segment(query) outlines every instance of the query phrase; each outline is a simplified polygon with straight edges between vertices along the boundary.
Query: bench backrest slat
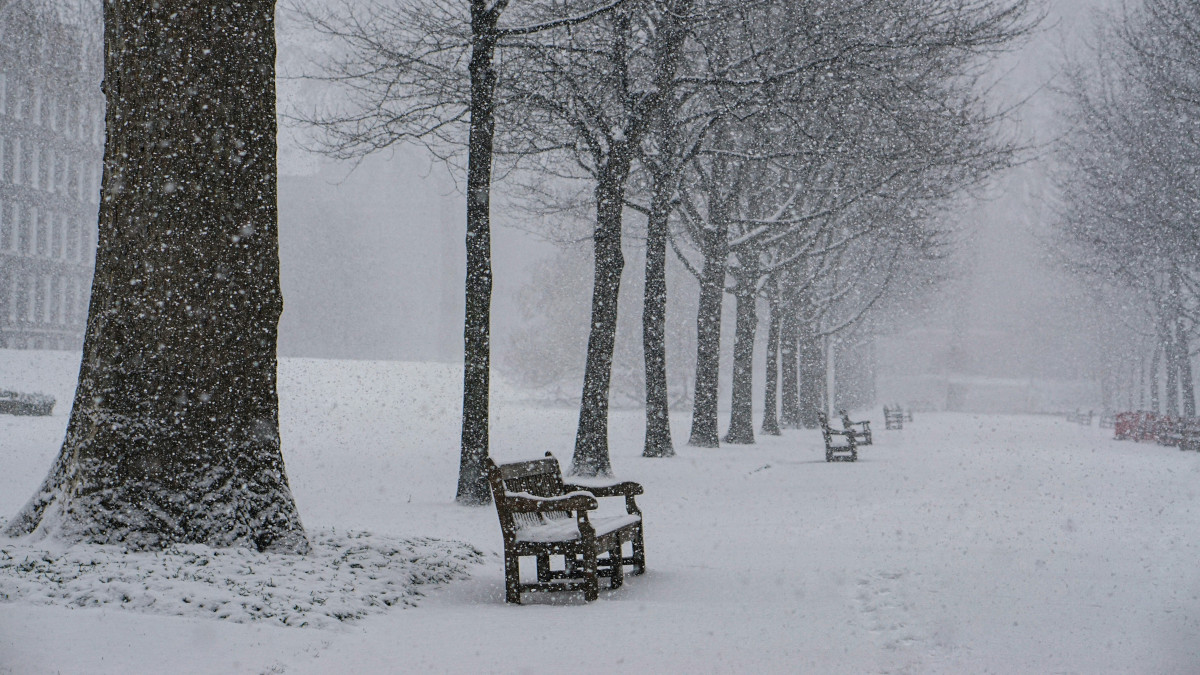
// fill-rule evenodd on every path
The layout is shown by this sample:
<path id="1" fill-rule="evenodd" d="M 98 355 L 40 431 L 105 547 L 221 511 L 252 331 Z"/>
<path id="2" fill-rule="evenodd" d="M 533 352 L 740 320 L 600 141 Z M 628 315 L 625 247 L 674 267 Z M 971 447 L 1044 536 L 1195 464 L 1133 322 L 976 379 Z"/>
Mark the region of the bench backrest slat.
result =
<path id="1" fill-rule="evenodd" d="M 558 461 L 549 455 L 544 459 L 513 463 L 497 466 L 489 460 L 489 478 L 502 530 L 506 540 L 512 539 L 518 530 L 571 516 L 570 512 L 562 511 L 535 513 L 513 513 L 507 506 L 505 495 L 509 493 L 526 493 L 540 497 L 555 497 L 564 494 L 565 490 Z"/>

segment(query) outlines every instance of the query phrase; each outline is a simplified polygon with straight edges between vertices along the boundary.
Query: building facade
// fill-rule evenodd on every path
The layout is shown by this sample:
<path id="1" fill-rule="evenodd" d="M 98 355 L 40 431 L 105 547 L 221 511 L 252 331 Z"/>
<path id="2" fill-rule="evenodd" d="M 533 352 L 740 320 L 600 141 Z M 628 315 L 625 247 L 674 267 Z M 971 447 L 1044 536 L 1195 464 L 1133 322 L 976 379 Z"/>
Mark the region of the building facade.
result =
<path id="1" fill-rule="evenodd" d="M 100 90 L 100 61 L 97 47 L 58 13 L 20 0 L 0 10 L 0 348 L 75 349 L 82 345 L 95 253 L 104 128 L 104 102 Z"/>

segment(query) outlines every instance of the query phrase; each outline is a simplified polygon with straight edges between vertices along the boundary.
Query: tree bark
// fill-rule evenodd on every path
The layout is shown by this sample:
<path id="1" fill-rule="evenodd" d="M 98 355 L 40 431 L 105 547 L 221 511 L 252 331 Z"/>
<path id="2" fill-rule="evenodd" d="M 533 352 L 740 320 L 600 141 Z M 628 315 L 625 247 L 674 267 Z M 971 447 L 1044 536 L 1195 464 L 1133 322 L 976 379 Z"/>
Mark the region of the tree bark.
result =
<path id="1" fill-rule="evenodd" d="M 795 429 L 801 427 L 798 374 L 799 370 L 799 318 L 793 311 L 782 318 L 780 353 L 781 383 L 781 401 L 780 424 L 783 428 Z"/>
<path id="2" fill-rule="evenodd" d="M 1153 353 L 1150 366 L 1149 373 L 1150 405 L 1152 412 L 1157 414 L 1161 412 L 1160 396 L 1158 375 L 1160 358 L 1162 351 L 1161 344 L 1157 344 Z"/>
<path id="3" fill-rule="evenodd" d="M 778 416 L 778 387 L 780 338 L 780 314 L 777 300 L 773 296 L 770 303 L 770 314 L 766 353 L 766 368 L 764 388 L 764 407 L 762 427 L 762 433 L 766 435 L 780 435 Z"/>
<path id="4" fill-rule="evenodd" d="M 276 379 L 277 324 L 281 311 L 277 219 L 274 1 L 252 0 L 229 4 L 127 0 L 104 3 L 106 140 L 96 265 L 78 386 L 61 452 L 43 486 L 4 531 L 10 536 L 39 531 L 68 540 L 149 548 L 180 542 L 302 553 L 309 547 L 289 486 L 280 449 Z"/>
<path id="5" fill-rule="evenodd" d="M 670 431 L 665 339 L 667 294 L 666 275 L 666 254 L 671 195 L 668 183 L 670 176 L 655 175 L 647 233 L 643 311 L 643 343 L 645 368 L 646 424 L 643 457 L 669 457 L 675 455 Z"/>
<path id="6" fill-rule="evenodd" d="M 800 424 L 805 428 L 812 429 L 820 427 L 817 413 L 825 410 L 825 386 L 826 372 L 823 347 L 814 325 L 808 321 L 802 321 L 799 328 L 800 394 L 799 406 Z"/>
<path id="7" fill-rule="evenodd" d="M 1177 317 L 1175 325 L 1175 346 L 1177 353 L 1177 360 L 1182 400 L 1182 407 L 1183 415 L 1188 418 L 1194 418 L 1196 414 L 1196 407 L 1194 385 L 1191 363 L 1190 351 L 1186 334 L 1181 317 Z"/>
<path id="8" fill-rule="evenodd" d="M 497 76 L 494 66 L 497 12 L 488 8 L 488 3 L 481 0 L 471 0 L 472 49 L 469 67 L 471 102 L 468 148 L 465 307 L 464 326 L 464 367 L 460 466 L 456 498 L 458 503 L 466 505 L 483 505 L 492 502 L 484 466 L 489 447 L 490 344 L 490 310 L 493 278 L 491 265 L 490 198 L 493 159 L 495 95 Z"/>
<path id="9" fill-rule="evenodd" d="M 1176 343 L 1170 321 L 1165 316 L 1160 323 L 1159 338 L 1164 357 L 1166 393 L 1165 406 L 1166 415 L 1173 418 L 1178 417 L 1179 413 L 1179 392 L 1178 373 L 1179 365 L 1177 356 Z"/>
<path id="10" fill-rule="evenodd" d="M 734 444 L 751 444 L 755 442 L 753 425 L 752 404 L 753 382 L 753 358 L 755 334 L 757 325 L 756 297 L 754 289 L 746 279 L 739 280 L 736 296 L 736 326 L 735 331 L 730 424 L 723 442 Z"/>
<path id="11" fill-rule="evenodd" d="M 617 143 L 607 161 L 601 168 L 595 192 L 597 204 L 597 223 L 593 237 L 595 264 L 591 317 L 581 408 L 571 473 L 581 476 L 611 475 L 611 466 L 608 447 L 608 417 L 612 362 L 617 322 L 618 297 L 624 262 L 622 250 L 622 217 L 626 181 L 631 167 L 630 150 L 627 144 Z"/>
<path id="12" fill-rule="evenodd" d="M 676 76 L 688 35 L 688 22 L 692 15 L 693 0 L 669 0 L 661 3 L 655 57 L 655 86 L 659 96 L 653 110 L 653 125 L 649 145 L 658 152 L 644 155 L 652 181 L 650 211 L 648 219 L 643 307 L 643 339 L 646 391 L 646 429 L 643 457 L 670 457 L 675 455 L 669 422 L 669 397 L 665 347 L 667 296 L 666 273 L 666 254 L 669 220 L 679 167 L 678 97 L 674 95 L 677 87 Z"/>
<path id="13" fill-rule="evenodd" d="M 697 350 L 695 388 L 692 425 L 689 440 L 690 446 L 715 448 L 719 446 L 718 417 L 719 367 L 721 318 L 728 253 L 727 233 L 722 216 L 714 216 L 711 223 L 712 227 L 704 231 L 704 261 L 701 274 L 697 321 Z"/>

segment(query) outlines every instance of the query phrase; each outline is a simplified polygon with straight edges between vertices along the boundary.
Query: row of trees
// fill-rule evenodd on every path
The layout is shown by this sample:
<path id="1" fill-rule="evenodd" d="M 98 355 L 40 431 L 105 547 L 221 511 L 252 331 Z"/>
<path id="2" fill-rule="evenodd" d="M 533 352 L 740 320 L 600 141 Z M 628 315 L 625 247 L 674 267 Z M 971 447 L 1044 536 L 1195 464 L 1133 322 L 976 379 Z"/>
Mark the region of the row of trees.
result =
<path id="1" fill-rule="evenodd" d="M 626 231 L 644 226 L 643 340 L 646 419 L 645 456 L 673 455 L 665 343 L 666 260 L 673 251 L 699 281 L 693 418 L 689 444 L 710 447 L 719 444 L 717 402 L 722 304 L 727 293 L 736 303 L 733 413 L 726 442 L 753 443 L 751 364 L 760 302 L 770 308 L 766 432 L 797 424 L 814 425 L 824 397 L 824 338 L 856 329 L 888 298 L 922 288 L 944 240 L 937 218 L 952 197 L 1012 160 L 1012 147 L 996 139 L 995 118 L 981 99 L 977 82 L 988 55 L 1007 48 L 1033 24 L 1028 0 L 867 0 L 850 4 L 828 0 L 471 0 L 411 0 L 401 3 L 355 2 L 330 10 L 307 5 L 298 14 L 335 45 L 317 77 L 335 85 L 336 100 L 301 117 L 321 131 L 324 151 L 351 158 L 406 141 L 421 142 L 445 158 L 465 160 L 468 196 L 466 358 L 460 502 L 481 503 L 489 498 L 481 464 L 487 450 L 488 207 L 492 166 L 513 177 L 529 207 L 556 214 L 576 213 L 582 200 L 590 204 L 594 260 L 591 313 L 573 471 L 584 476 L 610 473 L 607 420 Z M 782 409 L 776 411 L 776 372 L 782 373 Z"/>
<path id="2" fill-rule="evenodd" d="M 1058 183 L 1061 193 L 1059 225 L 1068 262 L 1102 298 L 1110 325 L 1105 332 L 1111 338 L 1107 364 L 1109 389 L 1125 388 L 1130 404 L 1137 389 L 1139 403 L 1172 416 L 1196 414 L 1191 356 L 1200 310 L 1200 220 L 1200 178 L 1195 167 L 1200 166 L 1200 6 L 1185 0 L 1147 0 L 1101 19 L 1090 52 L 1080 62 L 1069 64 L 1064 92 L 1069 103 L 1066 114 L 1069 131 L 1061 145 Z"/>

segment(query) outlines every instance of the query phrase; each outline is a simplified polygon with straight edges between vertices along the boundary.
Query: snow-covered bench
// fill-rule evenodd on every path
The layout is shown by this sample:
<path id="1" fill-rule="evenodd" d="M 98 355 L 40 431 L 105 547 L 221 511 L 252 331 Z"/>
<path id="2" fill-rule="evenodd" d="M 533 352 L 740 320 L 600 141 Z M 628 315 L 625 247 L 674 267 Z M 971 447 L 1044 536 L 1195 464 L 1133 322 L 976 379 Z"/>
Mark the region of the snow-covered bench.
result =
<path id="1" fill-rule="evenodd" d="M 642 516 L 633 497 L 643 492 L 641 485 L 632 482 L 580 485 L 564 483 L 557 460 L 548 452 L 545 459 L 499 465 L 487 459 L 488 474 L 504 541 L 506 601 L 520 604 L 522 591 L 542 592 L 582 589 L 587 602 L 598 598 L 598 577 L 609 577 L 611 589 L 622 586 L 625 565 L 633 565 L 633 575 L 645 572 L 645 561 Z M 625 512 L 603 515 L 592 513 L 600 506 L 596 498 L 625 497 Z M 537 567 L 537 582 L 521 582 L 519 561 L 521 557 L 535 557 Z M 563 569 L 556 570 L 551 568 L 551 556 L 563 556 Z M 625 557 L 622 546 L 629 542 L 632 554 Z"/>
<path id="2" fill-rule="evenodd" d="M 857 421 L 852 421 L 845 410 L 839 411 L 843 425 L 843 429 L 853 433 L 856 445 L 866 446 L 872 445 L 873 441 L 869 420 Z"/>
<path id="3" fill-rule="evenodd" d="M 856 433 L 852 430 L 836 430 L 831 428 L 827 416 L 822 412 L 818 412 L 818 418 L 820 422 L 825 446 L 826 461 L 857 461 L 857 450 Z M 845 443 L 840 443 L 834 437 L 845 437 Z"/>
<path id="4" fill-rule="evenodd" d="M 904 412 L 898 407 L 890 408 L 886 406 L 883 409 L 885 421 L 885 429 L 890 430 L 902 430 L 905 419 Z"/>

